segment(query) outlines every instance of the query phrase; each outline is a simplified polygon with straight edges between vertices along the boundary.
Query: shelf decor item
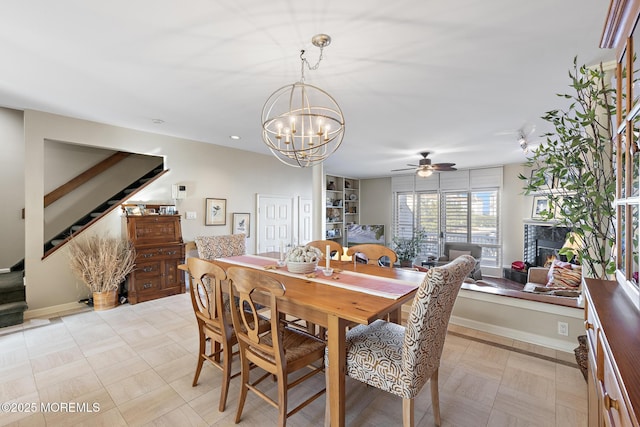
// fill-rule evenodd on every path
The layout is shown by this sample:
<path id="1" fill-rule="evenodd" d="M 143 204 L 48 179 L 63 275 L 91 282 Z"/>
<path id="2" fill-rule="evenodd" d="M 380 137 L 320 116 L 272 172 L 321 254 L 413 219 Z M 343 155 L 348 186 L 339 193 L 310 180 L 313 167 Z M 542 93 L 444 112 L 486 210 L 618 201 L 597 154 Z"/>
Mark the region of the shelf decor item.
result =
<path id="1" fill-rule="evenodd" d="M 94 235 L 87 237 L 79 237 L 73 238 L 68 242 L 71 271 L 82 280 L 92 293 L 95 310 L 105 310 L 116 306 L 119 287 L 126 277 L 134 269 L 136 253 L 131 241 L 104 235 Z"/>
<path id="2" fill-rule="evenodd" d="M 322 258 L 322 252 L 317 248 L 310 246 L 297 246 L 290 249 L 286 254 L 285 259 L 288 271 L 294 273 L 303 274 L 307 274 L 315 271 L 318 263 Z"/>

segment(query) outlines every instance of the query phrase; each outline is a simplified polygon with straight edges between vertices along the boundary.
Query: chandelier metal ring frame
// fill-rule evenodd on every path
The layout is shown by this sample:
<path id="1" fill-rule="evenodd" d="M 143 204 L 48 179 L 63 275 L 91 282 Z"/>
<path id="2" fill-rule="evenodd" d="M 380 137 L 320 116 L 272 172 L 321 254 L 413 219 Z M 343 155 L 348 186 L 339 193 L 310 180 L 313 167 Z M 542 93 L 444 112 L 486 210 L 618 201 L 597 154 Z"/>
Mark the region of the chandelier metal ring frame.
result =
<path id="1" fill-rule="evenodd" d="M 317 69 L 322 57 L 322 49 L 330 43 L 330 37 L 326 35 L 316 35 L 311 41 L 321 49 L 320 57 L 317 64 L 311 68 L 301 52 L 302 68 L 301 81 L 293 84 L 284 86 L 272 93 L 263 106 L 262 115 L 263 140 L 270 150 L 281 162 L 294 167 L 307 167 L 323 161 L 336 151 L 341 144 L 344 136 L 345 125 L 343 113 L 335 99 L 323 89 L 304 83 L 304 68 L 305 64 L 312 70 Z"/>

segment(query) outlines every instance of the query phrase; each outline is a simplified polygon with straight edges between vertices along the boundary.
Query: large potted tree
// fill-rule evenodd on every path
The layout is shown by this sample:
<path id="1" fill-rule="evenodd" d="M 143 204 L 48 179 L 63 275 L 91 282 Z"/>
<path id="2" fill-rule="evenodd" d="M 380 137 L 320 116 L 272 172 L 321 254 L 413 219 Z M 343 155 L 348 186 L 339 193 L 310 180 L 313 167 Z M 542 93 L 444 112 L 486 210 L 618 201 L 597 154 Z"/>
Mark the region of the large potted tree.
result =
<path id="1" fill-rule="evenodd" d="M 135 266 L 135 251 L 130 241 L 105 235 L 92 235 L 87 237 L 81 236 L 73 238 L 68 242 L 71 270 L 76 276 L 83 281 L 92 293 L 93 305 L 95 310 L 104 310 L 115 307 L 118 301 L 118 288 Z"/>
<path id="2" fill-rule="evenodd" d="M 526 182 L 524 189 L 526 195 L 546 195 L 549 200 L 549 208 L 539 213 L 543 220 L 552 220 L 558 225 L 571 228 L 572 249 L 564 249 L 564 253 L 570 256 L 575 255 L 579 263 L 583 265 L 585 276 L 604 279 L 615 270 L 615 266 L 611 258 L 611 249 L 614 243 L 614 218 L 615 172 L 613 168 L 613 151 L 611 142 L 613 137 L 614 91 L 608 84 L 608 76 L 601 65 L 593 68 L 578 65 L 574 57 L 573 69 L 568 73 L 574 93 L 557 95 L 569 102 L 567 108 L 548 111 L 542 118 L 553 126 L 554 132 L 545 133 L 545 142 L 533 151 L 525 164 L 533 169 L 531 176 L 519 175 L 520 179 Z M 552 184 L 548 177 L 553 177 Z"/>

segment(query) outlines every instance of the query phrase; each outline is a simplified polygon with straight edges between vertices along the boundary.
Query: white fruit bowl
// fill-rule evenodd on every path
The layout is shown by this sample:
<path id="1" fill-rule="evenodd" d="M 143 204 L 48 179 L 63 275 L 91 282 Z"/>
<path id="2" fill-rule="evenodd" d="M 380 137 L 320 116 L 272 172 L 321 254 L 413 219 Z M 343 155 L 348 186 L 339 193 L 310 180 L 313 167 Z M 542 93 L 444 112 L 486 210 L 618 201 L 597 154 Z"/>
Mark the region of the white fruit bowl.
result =
<path id="1" fill-rule="evenodd" d="M 309 273 L 314 272 L 317 266 L 317 262 L 299 262 L 287 261 L 287 269 L 289 272 L 301 274 L 305 274 Z"/>

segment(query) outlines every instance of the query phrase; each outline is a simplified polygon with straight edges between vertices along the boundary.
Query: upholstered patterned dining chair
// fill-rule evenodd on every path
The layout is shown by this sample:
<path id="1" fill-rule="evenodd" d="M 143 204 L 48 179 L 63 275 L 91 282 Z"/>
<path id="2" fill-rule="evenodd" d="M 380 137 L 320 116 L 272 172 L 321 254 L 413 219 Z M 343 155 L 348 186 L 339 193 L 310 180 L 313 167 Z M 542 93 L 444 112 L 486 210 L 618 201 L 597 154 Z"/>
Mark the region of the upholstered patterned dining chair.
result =
<path id="1" fill-rule="evenodd" d="M 198 236 L 194 239 L 197 249 L 199 258 L 210 260 L 218 258 L 242 255 L 246 253 L 246 234 L 233 234 L 231 235 L 203 236 Z"/>
<path id="2" fill-rule="evenodd" d="M 360 254 L 364 255 L 368 264 L 380 265 L 384 265 L 384 259 L 385 257 L 389 259 L 389 266 L 393 267 L 394 263 L 398 261 L 398 257 L 395 251 L 385 246 L 377 244 L 362 244 L 349 247 L 347 251 L 348 256 L 356 257 Z"/>
<path id="3" fill-rule="evenodd" d="M 443 266 L 429 269 L 415 296 L 406 327 L 382 320 L 377 320 L 369 325 L 360 325 L 347 331 L 346 374 L 355 379 L 403 398 L 403 427 L 414 426 L 414 399 L 429 379 L 431 384 L 432 409 L 436 425 L 440 425 L 438 381 L 438 372 L 449 320 L 456 297 L 464 279 L 475 265 L 475 259 L 468 255 L 464 255 Z"/>

